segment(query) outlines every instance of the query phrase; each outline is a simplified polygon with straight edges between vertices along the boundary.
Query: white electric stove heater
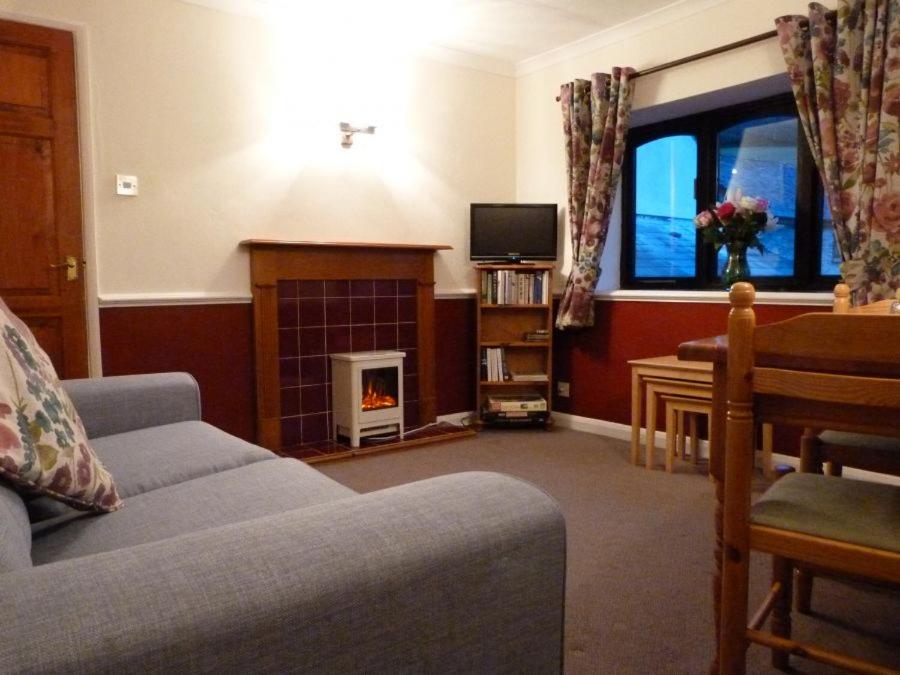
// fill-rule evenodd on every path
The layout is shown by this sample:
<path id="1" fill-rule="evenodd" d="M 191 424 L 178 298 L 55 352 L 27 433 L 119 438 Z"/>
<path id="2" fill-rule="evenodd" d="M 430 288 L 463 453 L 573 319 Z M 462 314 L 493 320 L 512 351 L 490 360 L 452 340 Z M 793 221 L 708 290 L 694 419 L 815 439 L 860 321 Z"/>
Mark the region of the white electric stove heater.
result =
<path id="1" fill-rule="evenodd" d="M 358 448 L 362 437 L 393 434 L 403 438 L 403 360 L 406 354 L 400 351 L 367 351 L 331 354 L 332 373 L 331 377 L 332 393 L 333 439 L 337 440 L 339 435 L 349 438 L 352 447 Z"/>

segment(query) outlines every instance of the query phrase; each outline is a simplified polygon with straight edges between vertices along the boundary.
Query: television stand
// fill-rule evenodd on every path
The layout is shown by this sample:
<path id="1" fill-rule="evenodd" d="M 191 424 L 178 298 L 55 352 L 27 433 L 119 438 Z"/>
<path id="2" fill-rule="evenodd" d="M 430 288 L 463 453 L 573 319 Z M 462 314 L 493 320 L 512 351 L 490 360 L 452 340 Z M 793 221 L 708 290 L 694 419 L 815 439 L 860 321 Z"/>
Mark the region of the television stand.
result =
<path id="1" fill-rule="evenodd" d="M 477 296 L 477 360 L 476 399 L 478 425 L 531 425 L 549 428 L 552 424 L 552 340 L 553 334 L 552 277 L 554 264 L 545 262 L 518 264 L 511 263 L 507 260 L 501 263 L 483 263 L 476 265 L 480 284 Z"/>

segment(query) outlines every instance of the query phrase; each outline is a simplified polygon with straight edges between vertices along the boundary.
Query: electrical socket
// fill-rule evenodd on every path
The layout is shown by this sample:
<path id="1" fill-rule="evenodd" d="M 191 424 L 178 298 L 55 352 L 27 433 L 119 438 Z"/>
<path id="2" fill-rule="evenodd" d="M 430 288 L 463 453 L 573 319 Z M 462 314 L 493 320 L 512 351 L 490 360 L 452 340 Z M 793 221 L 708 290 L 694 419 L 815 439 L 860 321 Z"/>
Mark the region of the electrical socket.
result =
<path id="1" fill-rule="evenodd" d="M 130 175 L 116 174 L 116 180 L 117 194 L 127 196 L 138 196 L 138 180 L 137 176 Z"/>
<path id="2" fill-rule="evenodd" d="M 570 397 L 570 383 L 567 381 L 557 381 L 557 392 L 558 396 L 563 397 Z"/>

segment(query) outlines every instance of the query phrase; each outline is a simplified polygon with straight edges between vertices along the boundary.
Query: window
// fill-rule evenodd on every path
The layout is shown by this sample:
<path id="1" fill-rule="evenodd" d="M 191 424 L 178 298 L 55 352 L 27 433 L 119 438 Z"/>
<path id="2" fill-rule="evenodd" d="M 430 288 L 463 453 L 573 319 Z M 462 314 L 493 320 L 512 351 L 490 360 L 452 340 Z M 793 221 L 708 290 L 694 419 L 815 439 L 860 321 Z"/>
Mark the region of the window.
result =
<path id="1" fill-rule="evenodd" d="M 778 290 L 825 289 L 835 284 L 840 260 L 827 206 L 823 200 L 819 180 L 790 96 L 779 97 L 636 128 L 629 133 L 628 152 L 623 173 L 623 212 L 622 287 L 627 288 L 720 288 L 719 278 L 727 257 L 723 247 L 717 256 L 711 245 L 704 243 L 693 223 L 693 217 L 704 208 L 735 192 L 767 199 L 779 227 L 760 236 L 765 253 L 750 249 L 748 256 L 753 282 L 757 287 Z"/>
<path id="2" fill-rule="evenodd" d="M 636 149 L 636 166 L 653 168 L 637 172 L 635 176 L 635 271 L 637 276 L 650 278 L 654 277 L 693 278 L 697 272 L 696 262 L 697 244 L 692 218 L 695 214 L 694 188 L 697 177 L 697 139 L 689 135 L 669 135 L 647 142 Z"/>

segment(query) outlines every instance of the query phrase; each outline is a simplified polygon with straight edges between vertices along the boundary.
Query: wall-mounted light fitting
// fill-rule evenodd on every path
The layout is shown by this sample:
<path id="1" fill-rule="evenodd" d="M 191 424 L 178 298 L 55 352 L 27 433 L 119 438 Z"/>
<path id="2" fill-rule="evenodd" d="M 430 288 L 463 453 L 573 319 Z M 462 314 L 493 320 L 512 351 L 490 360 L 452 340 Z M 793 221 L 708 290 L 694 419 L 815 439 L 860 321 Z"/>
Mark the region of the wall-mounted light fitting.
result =
<path id="1" fill-rule="evenodd" d="M 342 135 L 341 146 L 344 148 L 350 148 L 353 144 L 353 135 L 357 133 L 370 134 L 375 134 L 375 126 L 359 127 L 355 127 L 345 122 L 340 122 L 340 130 Z"/>

